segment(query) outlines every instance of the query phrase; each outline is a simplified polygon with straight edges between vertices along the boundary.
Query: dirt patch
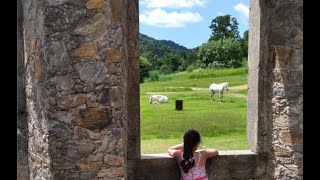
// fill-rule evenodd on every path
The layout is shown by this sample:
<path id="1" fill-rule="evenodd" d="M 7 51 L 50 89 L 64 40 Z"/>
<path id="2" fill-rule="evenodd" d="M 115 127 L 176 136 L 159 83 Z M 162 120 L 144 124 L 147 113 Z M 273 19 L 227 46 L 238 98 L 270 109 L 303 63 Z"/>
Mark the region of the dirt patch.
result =
<path id="1" fill-rule="evenodd" d="M 159 94 L 164 94 L 162 95 L 169 94 L 191 94 L 197 92 L 209 92 L 209 89 L 208 88 L 204 88 L 192 87 L 192 91 L 182 92 L 147 92 L 146 94 L 154 95 Z M 247 89 L 247 85 L 239 85 L 241 86 L 237 86 L 229 87 L 230 90 L 238 90 Z M 246 97 L 246 95 L 245 95 L 231 92 L 227 92 L 228 94 L 229 95 L 233 97 Z"/>
<path id="2" fill-rule="evenodd" d="M 247 89 L 247 84 L 238 86 L 229 87 L 229 89 L 238 90 Z"/>
<path id="3" fill-rule="evenodd" d="M 247 89 L 247 84 L 243 85 L 230 87 L 228 88 L 234 90 L 238 90 Z M 209 88 L 204 88 L 192 87 L 192 90 L 195 91 L 209 91 Z"/>
<path id="4" fill-rule="evenodd" d="M 236 97 L 245 98 L 248 96 L 242 94 L 232 93 L 228 93 L 228 96 L 232 97 Z"/>

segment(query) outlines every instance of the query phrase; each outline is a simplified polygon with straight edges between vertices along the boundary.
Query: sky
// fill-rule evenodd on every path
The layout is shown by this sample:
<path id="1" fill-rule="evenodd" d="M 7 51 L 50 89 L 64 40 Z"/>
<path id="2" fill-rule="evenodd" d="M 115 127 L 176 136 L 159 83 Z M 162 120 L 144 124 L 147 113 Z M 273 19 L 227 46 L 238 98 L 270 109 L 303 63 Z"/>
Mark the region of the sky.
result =
<path id="1" fill-rule="evenodd" d="M 237 19 L 239 33 L 242 38 L 244 33 L 249 27 L 249 0 L 139 0 L 139 32 L 159 40 L 170 40 L 191 49 L 206 43 L 212 32 L 209 27 L 212 20 L 218 16 L 229 14 Z"/>

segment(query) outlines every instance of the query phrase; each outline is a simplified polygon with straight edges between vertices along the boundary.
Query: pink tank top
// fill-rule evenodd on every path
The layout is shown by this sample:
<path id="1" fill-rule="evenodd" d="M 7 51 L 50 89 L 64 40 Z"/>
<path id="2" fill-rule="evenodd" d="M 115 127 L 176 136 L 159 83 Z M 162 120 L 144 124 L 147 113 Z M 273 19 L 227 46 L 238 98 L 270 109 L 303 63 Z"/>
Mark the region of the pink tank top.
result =
<path id="1" fill-rule="evenodd" d="M 189 169 L 188 173 L 184 173 L 181 167 L 180 166 L 181 176 L 181 180 L 208 180 L 208 177 L 206 173 L 205 166 L 199 166 L 199 165 L 201 158 L 201 154 L 199 151 L 199 159 L 197 165 L 192 167 L 193 168 Z M 181 153 L 182 158 L 183 157 L 183 153 Z"/>

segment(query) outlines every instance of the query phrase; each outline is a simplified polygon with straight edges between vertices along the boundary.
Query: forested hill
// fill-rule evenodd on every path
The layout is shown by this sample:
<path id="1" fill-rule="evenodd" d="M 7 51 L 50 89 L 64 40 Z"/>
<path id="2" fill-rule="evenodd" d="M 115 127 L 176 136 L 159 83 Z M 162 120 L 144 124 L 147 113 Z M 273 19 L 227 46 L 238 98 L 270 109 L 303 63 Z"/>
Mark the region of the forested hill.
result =
<path id="1" fill-rule="evenodd" d="M 139 54 L 142 55 L 142 54 L 147 52 L 150 51 L 154 54 L 160 57 L 161 57 L 166 53 L 172 53 L 176 54 L 183 55 L 186 53 L 184 52 L 191 51 L 185 47 L 173 42 L 174 41 L 166 40 L 157 40 L 153 38 L 146 35 L 140 33 L 139 36 L 140 41 L 140 45 Z"/>

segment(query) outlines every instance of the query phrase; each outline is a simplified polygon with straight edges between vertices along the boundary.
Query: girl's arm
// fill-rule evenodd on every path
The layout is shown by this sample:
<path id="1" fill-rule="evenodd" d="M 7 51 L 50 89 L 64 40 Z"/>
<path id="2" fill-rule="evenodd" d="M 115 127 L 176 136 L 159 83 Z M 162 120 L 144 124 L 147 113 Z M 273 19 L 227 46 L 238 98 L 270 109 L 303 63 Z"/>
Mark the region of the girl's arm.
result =
<path id="1" fill-rule="evenodd" d="M 218 150 L 214 149 L 205 149 L 204 152 L 205 150 L 205 154 L 207 158 L 211 158 L 219 155 L 219 154 Z"/>
<path id="2" fill-rule="evenodd" d="M 177 157 L 177 152 L 181 150 L 183 147 L 183 143 L 180 144 L 176 145 L 175 145 L 168 148 L 168 151 L 169 155 L 175 158 Z"/>

